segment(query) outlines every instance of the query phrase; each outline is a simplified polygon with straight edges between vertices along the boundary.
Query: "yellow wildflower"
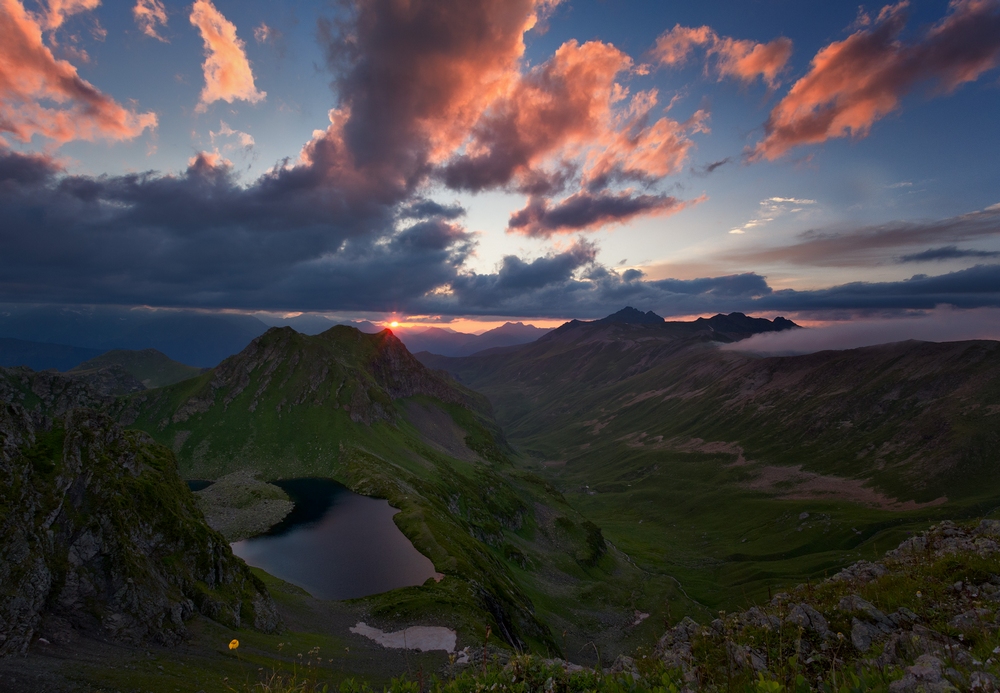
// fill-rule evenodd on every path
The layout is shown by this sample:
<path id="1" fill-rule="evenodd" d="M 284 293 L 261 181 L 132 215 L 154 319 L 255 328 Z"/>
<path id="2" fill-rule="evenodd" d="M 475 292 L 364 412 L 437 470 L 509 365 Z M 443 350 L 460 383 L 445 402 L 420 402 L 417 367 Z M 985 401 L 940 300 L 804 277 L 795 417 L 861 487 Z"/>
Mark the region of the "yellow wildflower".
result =
<path id="1" fill-rule="evenodd" d="M 239 642 L 237 639 L 233 639 L 229 644 L 229 649 L 232 650 L 236 650 L 239 646 Z"/>

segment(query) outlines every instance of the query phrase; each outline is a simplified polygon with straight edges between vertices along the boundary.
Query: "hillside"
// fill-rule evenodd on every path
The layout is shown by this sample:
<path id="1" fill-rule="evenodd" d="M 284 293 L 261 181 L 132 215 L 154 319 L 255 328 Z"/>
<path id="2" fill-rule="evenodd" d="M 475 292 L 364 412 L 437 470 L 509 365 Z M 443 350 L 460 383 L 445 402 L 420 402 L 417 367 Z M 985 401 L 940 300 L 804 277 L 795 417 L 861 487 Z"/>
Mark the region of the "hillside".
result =
<path id="1" fill-rule="evenodd" d="M 1000 500 L 1000 439 L 994 419 L 1000 405 L 1000 343 L 907 343 L 794 357 L 761 358 L 715 348 L 746 333 L 742 325 L 708 330 L 712 320 L 670 324 L 568 323 L 534 344 L 502 352 L 457 359 L 424 357 L 428 366 L 450 370 L 464 384 L 488 395 L 512 444 L 522 452 L 517 464 L 542 475 L 563 492 L 572 506 L 602 528 L 606 537 L 650 573 L 677 577 L 690 595 L 710 609 L 733 606 L 779 582 L 815 579 L 934 520 L 982 514 Z"/>
<path id="2" fill-rule="evenodd" d="M 175 644 L 187 636 L 185 622 L 198 612 L 230 626 L 272 631 L 280 626 L 275 607 L 264 585 L 233 554 L 224 538 L 207 528 L 190 492 L 176 474 L 174 455 L 139 432 L 122 430 L 107 417 L 92 410 L 75 408 L 57 418 L 31 412 L 8 398 L 0 408 L 0 476 L 7 481 L 0 488 L 0 647 L 0 655 L 24 653 L 37 638 L 63 646 L 82 636 L 113 639 L 134 645 L 148 643 Z"/>
<path id="3" fill-rule="evenodd" d="M 86 376 L 105 368 L 119 366 L 138 381 L 148 390 L 180 382 L 201 374 L 203 369 L 190 366 L 171 359 L 161 352 L 154 349 L 144 349 L 142 350 L 112 350 L 83 362 L 67 371 L 70 376 Z"/>
<path id="4" fill-rule="evenodd" d="M 265 480 L 313 476 L 333 478 L 357 492 L 383 498 L 402 511 L 393 520 L 446 579 L 366 599 L 372 615 L 404 626 L 420 621 L 447 625 L 475 643 L 489 623 L 494 633 L 511 644 L 553 651 L 602 637 L 615 652 L 649 633 L 631 626 L 635 610 L 672 598 L 681 613 L 693 608 L 670 580 L 651 580 L 605 544 L 598 527 L 576 514 L 558 493 L 536 476 L 511 467 L 508 448 L 485 399 L 421 365 L 389 330 L 370 335 L 342 325 L 312 337 L 287 328 L 273 328 L 235 356 L 197 378 L 121 400 L 113 408 L 124 425 L 138 427 L 175 452 L 184 477 L 212 480 L 245 469 Z"/>

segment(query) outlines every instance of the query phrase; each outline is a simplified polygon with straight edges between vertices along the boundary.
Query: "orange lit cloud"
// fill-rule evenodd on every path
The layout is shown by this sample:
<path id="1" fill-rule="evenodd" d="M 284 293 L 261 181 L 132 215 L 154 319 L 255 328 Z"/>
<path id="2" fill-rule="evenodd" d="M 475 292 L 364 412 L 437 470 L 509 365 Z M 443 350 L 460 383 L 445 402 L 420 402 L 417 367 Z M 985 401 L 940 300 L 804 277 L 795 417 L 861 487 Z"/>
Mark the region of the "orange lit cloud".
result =
<path id="1" fill-rule="evenodd" d="M 159 26 L 166 27 L 168 20 L 164 5 L 160 0 L 137 0 L 133 10 L 133 15 L 138 26 L 145 35 L 163 42 L 168 42 L 158 31 Z"/>
<path id="2" fill-rule="evenodd" d="M 235 25 L 228 21 L 215 7 L 210 0 L 195 0 L 189 20 L 199 31 L 205 44 L 206 56 L 203 66 L 205 83 L 197 110 L 203 112 L 209 104 L 221 100 L 231 103 L 237 99 L 256 103 L 266 98 L 266 93 L 256 88 L 252 71 L 246 55 L 244 42 L 238 38 Z"/>
<path id="3" fill-rule="evenodd" d="M 341 104 L 330 112 L 331 125 L 324 131 L 317 131 L 302 152 L 301 161 L 348 190 L 375 194 L 378 198 L 400 194 L 427 174 L 428 167 L 447 159 L 461 145 L 487 106 L 509 90 L 519 78 L 520 61 L 525 49 L 524 36 L 555 3 L 550 0 L 414 0 L 408 3 L 363 0 L 357 3 L 357 20 L 349 36 L 336 33 L 334 25 L 320 23 L 330 65 L 340 76 L 336 84 Z M 398 36 L 422 37 L 412 41 L 397 41 Z"/>
<path id="4" fill-rule="evenodd" d="M 68 16 L 82 12 L 92 10 L 100 5 L 101 0 L 49 0 L 47 4 L 47 11 L 44 20 L 44 28 L 47 30 L 54 30 L 60 27 Z"/>
<path id="5" fill-rule="evenodd" d="M 551 59 L 512 82 L 508 91 L 491 103 L 473 128 L 464 150 L 446 163 L 441 176 L 450 187 L 475 191 L 495 187 L 511 186 L 533 196 L 526 208 L 511 218 L 511 229 L 536 236 L 571 228 L 578 230 L 599 226 L 641 214 L 659 213 L 680 201 L 657 195 L 632 196 L 628 193 L 601 192 L 611 184 L 631 180 L 654 181 L 681 169 L 693 144 L 687 135 L 705 129 L 706 113 L 700 111 L 686 123 L 651 116 L 658 103 L 656 90 L 632 94 L 615 79 L 634 68 L 631 58 L 610 44 L 592 41 L 581 45 L 571 40 L 560 47 Z M 553 209 L 543 197 L 558 193 L 573 181 L 583 188 Z M 573 223 L 550 227 L 541 220 L 559 218 L 565 214 Z"/>
<path id="6" fill-rule="evenodd" d="M 57 60 L 43 41 L 41 19 L 27 12 L 19 0 L 0 0 L 0 84 L 0 132 L 6 132 L 22 142 L 29 142 L 36 134 L 62 144 L 72 140 L 122 140 L 134 138 L 148 128 L 156 128 L 157 118 L 154 113 L 137 113 L 124 107 L 79 76 L 75 67 L 65 60 Z M 52 4 L 64 16 L 81 3 Z M 53 105 L 41 105 L 43 100 Z"/>
<path id="7" fill-rule="evenodd" d="M 793 147 L 849 136 L 865 137 L 875 122 L 898 108 L 900 98 L 920 82 L 935 81 L 941 91 L 949 92 L 1000 64 L 1000 2 L 996 0 L 952 0 L 947 16 L 925 33 L 920 41 L 904 43 L 898 38 L 906 22 L 906 2 L 883 8 L 873 24 L 821 49 L 813 59 L 809 73 L 796 82 L 788 93 L 773 110 L 765 126 L 766 136 L 750 153 L 750 159 L 776 160 Z"/>
<path id="8" fill-rule="evenodd" d="M 716 58 L 715 67 L 721 77 L 731 77 L 746 82 L 751 82 L 759 77 L 772 88 L 777 85 L 779 73 L 784 69 L 791 55 L 792 43 L 790 39 L 780 37 L 766 44 L 720 36 L 708 26 L 693 28 L 679 25 L 659 36 L 651 54 L 663 66 L 674 67 L 684 64 L 696 47 L 705 47 L 708 55 Z"/>
<path id="9" fill-rule="evenodd" d="M 556 3 L 530 0 L 413 0 L 407 3 L 366 0 L 360 3 L 351 35 L 336 34 L 333 25 L 321 25 L 331 69 L 341 75 L 336 84 L 341 103 L 330 111 L 331 126 L 317 133 L 301 152 L 301 176 L 321 177 L 354 200 L 402 198 L 430 175 L 454 190 L 512 189 L 527 194 L 535 217 L 516 228 L 521 233 L 551 234 L 570 227 L 586 231 L 643 214 L 656 214 L 683 207 L 683 202 L 648 190 L 642 196 L 622 187 L 639 181 L 645 188 L 682 169 L 693 145 L 690 134 L 707 131 L 707 113 L 700 111 L 683 123 L 661 116 L 656 90 L 632 92 L 620 81 L 637 70 L 630 57 L 615 47 L 599 41 L 563 43 L 550 59 L 529 70 L 524 64 L 524 37 Z M 547 223 L 564 217 L 573 219 L 552 231 Z M 426 40 L 398 41 L 393 36 L 434 37 Z M 569 196 L 561 202 L 553 202 L 555 196 Z"/>

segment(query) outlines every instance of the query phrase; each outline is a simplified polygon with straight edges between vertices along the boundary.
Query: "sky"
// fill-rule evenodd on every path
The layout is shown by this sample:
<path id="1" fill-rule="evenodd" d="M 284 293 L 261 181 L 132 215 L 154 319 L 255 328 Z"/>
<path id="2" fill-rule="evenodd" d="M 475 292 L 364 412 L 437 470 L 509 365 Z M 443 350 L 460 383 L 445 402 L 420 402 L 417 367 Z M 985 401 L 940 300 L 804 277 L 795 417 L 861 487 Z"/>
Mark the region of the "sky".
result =
<path id="1" fill-rule="evenodd" d="M 597 0 L 362 0 L 339 2 L 231 0 L 0 0 L 0 304 L 143 306 L 285 315 L 311 311 L 335 317 L 486 328 L 512 318 L 541 325 L 602 316 L 629 305 L 670 317 L 737 311 L 817 322 L 919 316 L 947 310 L 942 326 L 979 320 L 1000 304 L 1000 0 L 917 1 L 857 6 L 856 2 Z"/>

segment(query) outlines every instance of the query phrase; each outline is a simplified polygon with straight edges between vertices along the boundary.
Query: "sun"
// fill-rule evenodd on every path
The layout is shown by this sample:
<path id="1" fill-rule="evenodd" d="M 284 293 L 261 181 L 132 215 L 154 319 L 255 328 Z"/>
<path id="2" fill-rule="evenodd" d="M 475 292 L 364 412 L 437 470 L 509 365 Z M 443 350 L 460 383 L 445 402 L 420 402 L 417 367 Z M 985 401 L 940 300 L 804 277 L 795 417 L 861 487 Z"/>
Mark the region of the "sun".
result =
<path id="1" fill-rule="evenodd" d="M 398 321 L 392 321 L 390 324 L 390 326 L 394 328 L 399 326 L 399 325 Z"/>

